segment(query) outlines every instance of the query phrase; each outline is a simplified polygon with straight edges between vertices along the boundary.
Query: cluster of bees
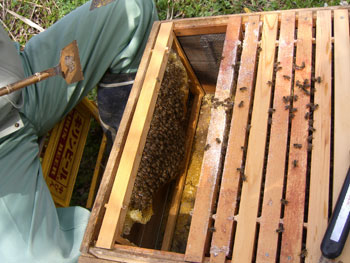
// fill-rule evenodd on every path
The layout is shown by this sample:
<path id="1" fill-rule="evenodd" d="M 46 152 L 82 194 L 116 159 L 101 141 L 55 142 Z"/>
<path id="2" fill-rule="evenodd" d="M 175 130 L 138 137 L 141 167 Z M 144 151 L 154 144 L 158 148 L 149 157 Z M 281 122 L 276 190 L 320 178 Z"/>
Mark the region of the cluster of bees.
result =
<path id="1" fill-rule="evenodd" d="M 318 109 L 318 104 L 309 103 L 305 106 L 310 110 L 305 115 L 305 119 L 307 119 L 309 123 L 309 131 L 311 134 L 307 139 L 308 145 L 307 150 L 311 152 L 312 146 L 312 138 L 313 140 L 312 132 L 314 132 L 312 116 L 313 112 Z M 285 105 L 285 110 L 289 110 L 289 117 L 292 119 L 297 111 L 297 109 L 291 105 L 298 100 L 298 95 L 294 94 L 289 96 L 283 96 L 283 101 Z M 303 82 L 297 80 L 295 85 L 303 91 L 306 95 L 310 96 L 311 92 L 309 91 L 315 91 L 311 84 L 306 78 Z M 240 174 L 242 181 L 246 181 L 247 177 L 244 173 L 244 164 L 242 167 L 238 167 L 237 170 Z M 294 70 L 303 70 L 305 67 L 305 61 L 300 65 L 294 64 L 293 66 Z M 274 71 L 276 72 L 282 69 L 279 61 L 274 64 Z M 321 77 L 320 76 L 311 78 L 314 83 L 321 83 Z M 294 142 L 293 147 L 297 149 L 301 149 L 303 144 L 295 143 Z M 298 160 L 292 160 L 292 167 L 298 167 Z M 269 115 L 273 114 L 276 110 L 273 108 L 269 108 L 268 111 Z M 267 86 L 272 87 L 274 82 L 268 81 L 266 84 Z M 291 77 L 287 75 L 283 75 L 283 78 L 287 80 L 291 80 Z M 288 202 L 287 200 L 281 199 L 281 203 L 285 206 Z M 246 86 L 239 89 L 242 93 L 247 90 Z M 244 103 L 242 100 L 237 107 L 243 107 Z M 271 124 L 272 120 L 270 116 L 269 120 L 269 124 Z M 250 127 L 248 123 L 247 128 L 248 132 Z M 242 150 L 245 151 L 245 147 L 241 146 Z M 283 231 L 277 231 L 282 233 Z"/>
<path id="2" fill-rule="evenodd" d="M 152 197 L 158 190 L 168 182 L 179 174 L 182 163 L 185 153 L 185 121 L 186 109 L 185 102 L 188 96 L 187 75 L 186 71 L 177 55 L 171 51 L 168 62 L 155 107 L 153 117 L 147 137 L 138 172 L 136 177 L 132 195 L 129 206 L 129 210 L 133 210 L 148 211 L 152 203 Z"/>

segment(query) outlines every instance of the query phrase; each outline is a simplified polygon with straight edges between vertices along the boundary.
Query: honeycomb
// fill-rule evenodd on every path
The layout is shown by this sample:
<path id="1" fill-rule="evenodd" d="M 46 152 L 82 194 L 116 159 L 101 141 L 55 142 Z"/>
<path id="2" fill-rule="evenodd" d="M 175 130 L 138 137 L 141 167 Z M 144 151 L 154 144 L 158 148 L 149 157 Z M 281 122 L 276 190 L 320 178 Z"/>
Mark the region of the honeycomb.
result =
<path id="1" fill-rule="evenodd" d="M 183 167 L 183 162 L 185 154 L 186 114 L 186 106 L 189 90 L 187 73 L 180 59 L 174 51 L 170 52 L 168 61 L 157 99 L 152 120 L 145 144 L 134 186 L 124 226 L 124 234 L 128 234 L 134 222 L 138 222 L 143 224 L 147 223 L 153 214 L 152 207 L 152 198 L 159 189 L 180 174 Z"/>

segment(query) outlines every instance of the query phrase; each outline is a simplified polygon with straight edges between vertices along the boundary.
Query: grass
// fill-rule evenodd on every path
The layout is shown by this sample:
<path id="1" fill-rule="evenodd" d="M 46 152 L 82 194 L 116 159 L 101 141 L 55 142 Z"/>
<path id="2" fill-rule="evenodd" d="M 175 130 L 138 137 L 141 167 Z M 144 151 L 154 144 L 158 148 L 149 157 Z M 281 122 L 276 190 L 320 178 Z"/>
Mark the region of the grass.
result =
<path id="1" fill-rule="evenodd" d="M 249 11 L 253 12 L 258 11 L 282 10 L 289 9 L 313 7 L 321 7 L 325 5 L 325 3 L 330 6 L 335 5 L 339 5 L 340 0 L 328 0 L 324 1 L 320 0 L 263 0 L 214 0 L 210 1 L 202 0 L 183 0 L 179 1 L 160 0 L 156 1 L 160 19 L 178 18 L 221 15 L 225 14 L 242 13 Z"/>
<path id="2" fill-rule="evenodd" d="M 28 25 L 6 10 L 9 10 L 30 20 L 45 29 L 47 28 L 65 15 L 79 6 L 88 1 L 86 0 L 23 0 L 0 0 L 0 18 L 3 22 L 2 24 L 9 33 L 10 37 L 15 41 L 20 43 L 23 46 L 34 34 L 38 34 L 39 31 Z"/>
<path id="3" fill-rule="evenodd" d="M 278 10 L 298 8 L 316 7 L 320 7 L 326 4 L 330 6 L 335 5 L 339 5 L 340 0 L 210 0 L 155 0 L 160 20 L 169 19 L 206 16 L 212 16 L 226 14 L 260 11 Z M 23 47 L 32 35 L 39 33 L 39 31 L 29 26 L 8 12 L 9 10 L 27 18 L 45 29 L 74 9 L 88 1 L 86 0 L 0 0 L 0 18 L 13 40 L 19 42 Z"/>
<path id="4" fill-rule="evenodd" d="M 160 20 L 194 17 L 211 16 L 227 14 L 260 11 L 282 10 L 289 9 L 315 7 L 321 7 L 326 4 L 330 6 L 339 4 L 341 0 L 238 0 L 155 0 Z M 39 33 L 39 31 L 29 26 L 6 10 L 9 10 L 30 20 L 45 29 L 47 28 L 72 10 L 88 1 L 86 0 L 24 0 L 20 1 L 16 0 L 0 0 L 0 18 L 3 25 L 8 32 L 13 41 L 19 42 L 23 46 L 34 35 Z M 88 138 L 87 146 L 85 150 L 72 199 L 71 205 L 80 205 L 85 206 L 87 196 L 90 182 L 93 173 L 100 140 L 102 135 L 101 128 L 94 122 Z M 90 97 L 95 98 L 96 90 Z"/>

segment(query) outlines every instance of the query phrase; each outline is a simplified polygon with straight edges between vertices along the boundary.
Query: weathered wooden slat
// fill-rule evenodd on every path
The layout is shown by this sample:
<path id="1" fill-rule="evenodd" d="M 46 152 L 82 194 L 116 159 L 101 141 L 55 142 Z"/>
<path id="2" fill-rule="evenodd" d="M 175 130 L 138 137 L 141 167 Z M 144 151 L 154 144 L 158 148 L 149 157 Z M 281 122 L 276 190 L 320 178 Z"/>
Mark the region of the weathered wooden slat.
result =
<path id="1" fill-rule="evenodd" d="M 112 262 L 135 263 L 147 262 L 170 263 L 185 263 L 184 254 L 176 253 L 172 252 L 147 249 L 136 247 L 131 247 L 119 245 L 115 245 L 113 249 L 109 250 L 98 248 L 90 247 L 90 253 L 94 256 L 96 260 L 92 260 L 92 258 L 86 255 L 83 256 L 83 260 L 78 263 L 107 262 Z M 206 257 L 203 259 L 203 263 L 209 263 L 209 259 L 210 258 Z M 225 263 L 232 263 L 228 259 Z M 112 261 L 106 261 L 110 259 Z"/>
<path id="2" fill-rule="evenodd" d="M 150 124 L 162 78 L 166 67 L 167 56 L 172 44 L 173 38 L 172 32 L 173 26 L 172 22 L 162 23 L 159 32 L 146 75 L 130 128 L 113 186 L 101 227 L 96 246 L 102 248 L 110 248 L 113 246 L 117 236 L 119 236 L 122 231 L 123 224 L 139 164 Z"/>
<path id="3" fill-rule="evenodd" d="M 295 13 L 282 13 L 281 20 L 278 55 L 276 66 L 277 71 L 276 76 L 273 106 L 272 121 L 271 125 L 270 140 L 266 172 L 262 211 L 260 222 L 257 256 L 256 262 L 275 262 L 277 253 L 278 237 L 276 230 L 279 226 L 281 210 L 281 199 L 283 195 L 283 188 L 285 169 L 285 161 L 287 150 L 288 124 L 289 122 L 289 111 L 284 108 L 289 104 L 288 98 L 291 94 L 291 80 L 293 67 L 294 47 L 295 17 Z"/>
<path id="4" fill-rule="evenodd" d="M 232 116 L 231 125 L 221 184 L 219 198 L 215 220 L 215 231 L 212 237 L 210 262 L 225 262 L 226 257 L 229 252 L 232 239 L 233 220 L 236 206 L 236 200 L 238 192 L 240 177 L 240 173 L 236 169 L 242 166 L 243 151 L 241 147 L 245 146 L 246 128 L 248 122 L 249 108 L 253 92 L 253 84 L 255 73 L 255 66 L 257 51 L 257 44 L 259 36 L 259 16 L 250 16 L 246 28 L 241 59 L 241 66 L 239 72 Z M 244 107 L 238 106 L 243 100 Z"/>
<path id="5" fill-rule="evenodd" d="M 104 206 L 109 197 L 114 179 L 125 142 L 137 101 L 151 56 L 151 50 L 153 49 L 160 25 L 160 22 L 155 22 L 152 27 L 152 30 L 145 48 L 144 54 L 140 63 L 133 87 L 130 93 L 127 104 L 124 110 L 123 116 L 114 142 L 111 151 L 106 167 L 90 216 L 87 228 L 86 228 L 81 246 L 80 251 L 87 254 L 89 247 L 95 240 L 102 221 L 103 220 Z"/>
<path id="6" fill-rule="evenodd" d="M 299 260 L 302 246 L 302 237 L 304 218 L 304 209 L 307 169 L 308 125 L 308 120 L 305 119 L 305 113 L 309 111 L 306 106 L 310 101 L 310 96 L 306 95 L 304 91 L 296 85 L 298 81 L 303 84 L 305 80 L 311 83 L 312 49 L 312 27 L 313 23 L 312 16 L 312 12 L 309 11 L 299 12 L 297 49 L 296 54 L 296 61 L 294 95 L 298 95 L 298 100 L 293 103 L 293 107 L 296 109 L 295 116 L 291 122 L 290 148 L 289 155 L 289 161 L 286 191 L 286 199 L 289 203 L 285 206 L 284 219 L 284 232 L 282 233 L 281 262 L 295 262 Z M 301 144 L 302 148 L 300 149 L 293 146 L 295 144 Z"/>
<path id="7" fill-rule="evenodd" d="M 331 41 L 332 23 L 331 11 L 318 11 L 316 23 L 316 43 L 315 66 L 315 75 L 316 79 L 321 78 L 321 83 L 315 82 L 314 103 L 320 106 L 313 112 L 313 118 L 314 122 L 313 127 L 315 130 L 313 133 L 313 146 L 311 158 L 310 182 L 309 195 L 308 221 L 306 247 L 308 254 L 306 258 L 306 262 L 317 262 L 321 256 L 320 245 L 328 224 L 329 178 L 330 180 L 330 158 L 331 136 L 331 104 L 332 82 L 332 45 Z"/>
<path id="8" fill-rule="evenodd" d="M 209 223 L 215 199 L 218 178 L 219 178 L 222 159 L 222 144 L 215 141 L 217 137 L 223 142 L 225 133 L 227 120 L 225 109 L 223 106 L 212 109 L 207 140 L 207 144 L 211 146 L 204 155 L 199 184 L 197 191 L 195 205 L 185 255 L 185 260 L 193 262 L 202 262 L 204 255 L 205 245 L 207 241 Z M 234 79 L 234 66 L 236 62 L 237 50 L 240 43 L 241 21 L 241 17 L 235 17 L 229 20 L 223 52 L 223 56 L 220 67 L 215 96 L 217 100 L 223 101 L 231 98 Z"/>
<path id="9" fill-rule="evenodd" d="M 113 261 L 101 259 L 94 256 L 88 255 L 90 256 L 85 255 L 81 255 L 78 260 L 78 263 L 112 263 Z"/>
<path id="10" fill-rule="evenodd" d="M 334 13 L 334 75 L 334 127 L 334 170 L 333 193 L 333 209 L 339 194 L 342 186 L 348 169 L 350 165 L 350 123 L 348 113 L 350 110 L 349 100 L 350 102 L 350 90 L 349 86 L 350 80 L 350 50 L 349 27 L 349 15 L 348 10 L 336 10 Z M 346 262 L 350 261 L 350 238 L 348 238 L 343 250 L 342 254 L 338 259 Z"/>
<path id="11" fill-rule="evenodd" d="M 110 250 L 92 247 L 89 252 L 96 257 L 101 259 L 110 260 L 114 262 L 137 263 L 145 262 L 164 263 L 175 263 L 184 262 L 184 255 L 170 252 L 160 251 L 148 249 L 144 249 L 135 247 L 126 247 L 114 248 Z"/>
<path id="12" fill-rule="evenodd" d="M 243 183 L 241 197 L 236 234 L 234 243 L 232 260 L 235 262 L 251 262 L 255 243 L 256 222 L 258 211 L 260 192 L 264 161 L 265 147 L 267 133 L 268 117 L 268 113 L 271 96 L 271 91 L 272 87 L 268 83 L 272 81 L 274 67 L 275 49 L 275 45 L 278 23 L 278 14 L 264 16 L 261 46 L 262 50 L 260 53 L 252 114 L 250 133 L 249 137 L 245 170 L 246 175 L 246 179 Z M 249 105 L 245 105 L 247 108 Z"/>

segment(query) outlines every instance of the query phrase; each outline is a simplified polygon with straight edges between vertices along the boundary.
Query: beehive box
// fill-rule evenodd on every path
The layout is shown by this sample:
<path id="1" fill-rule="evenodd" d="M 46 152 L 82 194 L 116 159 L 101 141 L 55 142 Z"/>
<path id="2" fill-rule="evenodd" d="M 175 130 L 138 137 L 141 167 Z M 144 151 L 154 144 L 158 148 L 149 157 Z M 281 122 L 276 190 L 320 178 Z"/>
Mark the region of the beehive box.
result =
<path id="1" fill-rule="evenodd" d="M 350 126 L 347 114 L 350 95 L 350 60 L 349 15 L 347 7 L 293 10 L 167 21 L 154 24 L 107 166 L 82 244 L 80 262 L 317 262 L 320 257 L 320 244 L 330 215 L 350 164 Z M 199 112 L 200 102 L 204 94 L 213 94 L 210 118 L 203 146 L 199 181 L 196 190 L 191 222 L 182 252 L 171 252 L 175 222 L 178 217 L 187 170 L 180 176 L 176 183 L 169 211 L 161 214 L 167 218 L 161 250 L 135 246 L 121 234 L 126 211 L 157 94 L 166 64 L 168 52 L 172 47 L 178 52 L 189 74 L 195 99 L 188 131 L 194 136 Z M 350 262 L 350 249 L 348 241 L 339 261 Z M 140 234 L 152 237 L 157 231 L 151 228 Z M 229 101 L 235 103 L 231 111 L 222 105 Z M 195 155 L 196 147 L 191 147 L 190 152 L 189 159 Z"/>

